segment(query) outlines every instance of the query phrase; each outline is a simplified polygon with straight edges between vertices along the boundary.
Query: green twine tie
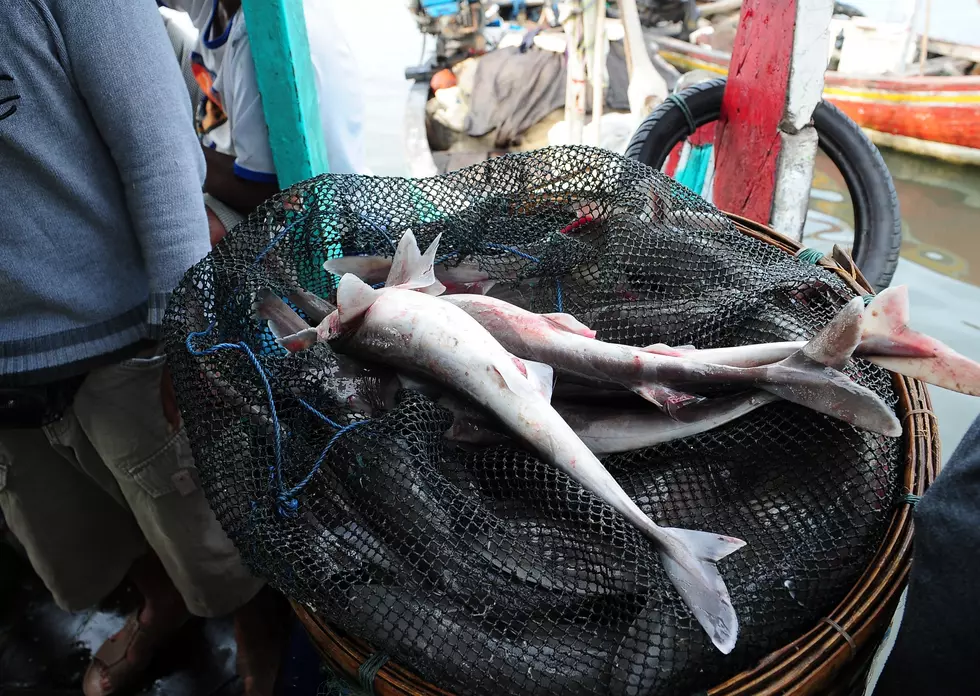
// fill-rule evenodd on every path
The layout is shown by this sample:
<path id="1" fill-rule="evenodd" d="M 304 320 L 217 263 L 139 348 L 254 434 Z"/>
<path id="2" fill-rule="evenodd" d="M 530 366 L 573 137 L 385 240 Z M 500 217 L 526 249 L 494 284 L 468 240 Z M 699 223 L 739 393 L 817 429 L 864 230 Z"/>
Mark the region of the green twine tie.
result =
<path id="1" fill-rule="evenodd" d="M 901 503 L 907 504 L 914 508 L 920 501 L 922 496 L 914 494 L 908 493 L 909 494 L 904 494 L 899 497 L 898 502 Z"/>
<path id="2" fill-rule="evenodd" d="M 360 687 L 367 693 L 375 696 L 374 683 L 378 673 L 383 666 L 388 662 L 389 656 L 384 652 L 376 652 L 365 660 L 358 669 L 358 679 Z"/>
<path id="3" fill-rule="evenodd" d="M 813 248 L 802 248 L 795 256 L 801 261 L 808 264 L 815 265 L 824 257 L 823 253 Z"/>

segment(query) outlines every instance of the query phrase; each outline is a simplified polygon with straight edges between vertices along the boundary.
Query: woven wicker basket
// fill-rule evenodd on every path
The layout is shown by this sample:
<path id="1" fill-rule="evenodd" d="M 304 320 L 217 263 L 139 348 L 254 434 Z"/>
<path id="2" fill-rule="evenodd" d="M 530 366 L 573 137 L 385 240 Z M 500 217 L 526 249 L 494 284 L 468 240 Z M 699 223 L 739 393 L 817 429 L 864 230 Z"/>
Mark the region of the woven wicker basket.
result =
<path id="1" fill-rule="evenodd" d="M 913 533 L 911 507 L 905 504 L 897 508 L 879 551 L 850 592 L 830 614 L 796 640 L 762 659 L 758 664 L 708 691 L 709 696 L 808 694 L 850 695 L 859 689 L 875 649 L 892 616 L 907 579 L 910 564 Z M 941 462 L 938 428 L 925 385 L 894 374 L 899 399 L 898 414 L 904 425 L 905 468 L 902 474 L 903 492 L 920 496 L 936 478 Z M 368 644 L 329 625 L 304 606 L 294 603 L 294 609 L 326 662 L 340 674 L 357 682 L 359 668 L 374 652 Z M 448 692 L 427 683 L 408 670 L 389 662 L 378 672 L 373 684 L 377 696 L 453 696 Z M 817 262 L 836 272 L 860 295 L 873 291 L 845 251 L 835 248 L 833 255 Z M 762 225 L 734 215 L 728 215 L 740 231 L 794 254 L 802 248 L 800 244 Z"/>

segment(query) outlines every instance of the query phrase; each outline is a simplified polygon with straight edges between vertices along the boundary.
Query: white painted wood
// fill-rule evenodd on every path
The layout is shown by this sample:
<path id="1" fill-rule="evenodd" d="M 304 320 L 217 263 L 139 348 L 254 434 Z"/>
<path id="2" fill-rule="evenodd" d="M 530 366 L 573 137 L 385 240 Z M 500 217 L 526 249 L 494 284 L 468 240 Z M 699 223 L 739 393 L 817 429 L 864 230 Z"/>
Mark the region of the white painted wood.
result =
<path id="1" fill-rule="evenodd" d="M 586 90 L 586 84 L 583 13 L 582 0 L 573 0 L 571 4 L 571 13 L 563 28 L 568 38 L 568 59 L 566 89 L 565 120 L 568 125 L 568 144 L 581 144 L 583 136 Z"/>
<path id="2" fill-rule="evenodd" d="M 595 13 L 593 59 L 591 66 L 591 80 L 593 92 L 592 114 L 594 145 L 599 146 L 601 142 L 601 123 L 604 104 L 604 89 L 606 78 L 606 44 L 605 29 L 606 9 L 605 0 L 592 0 L 596 8 Z"/>
<path id="3" fill-rule="evenodd" d="M 408 167 L 408 175 L 414 178 L 424 178 L 438 175 L 438 171 L 427 138 L 425 123 L 426 106 L 429 86 L 427 81 L 415 82 L 408 93 L 404 124 L 404 134 L 405 150 Z"/>
<path id="4" fill-rule="evenodd" d="M 796 0 L 796 14 L 786 99 L 780 130 L 781 148 L 776 168 L 776 179 L 770 218 L 771 227 L 796 240 L 802 239 L 817 150 L 817 134 L 810 124 L 814 109 L 821 99 L 824 86 L 824 77 L 829 57 L 829 29 L 834 6 L 833 0 Z"/>
<path id="5" fill-rule="evenodd" d="M 818 143 L 817 133 L 812 126 L 807 126 L 794 134 L 780 131 L 781 150 L 777 162 L 777 173 L 770 222 L 772 228 L 797 241 L 801 239 L 806 218 L 813 177 L 814 166 Z"/>
<path id="6" fill-rule="evenodd" d="M 666 82 L 653 65 L 648 54 L 635 0 L 620 0 L 619 4 L 625 36 L 627 64 L 630 78 L 627 94 L 631 113 L 638 123 L 668 96 L 668 91 Z"/>
<path id="7" fill-rule="evenodd" d="M 829 58 L 830 36 L 830 24 L 835 0 L 797 0 L 793 46 L 787 98 L 784 115 L 784 123 L 786 132 L 797 132 L 809 123 L 814 109 L 821 99 L 824 83 L 824 76 Z"/>
<path id="8" fill-rule="evenodd" d="M 929 37 L 929 50 L 935 53 L 955 58 L 970 60 L 972 62 L 980 62 L 980 46 L 958 44 L 950 42 L 937 40 Z M 980 41 L 980 36 L 977 40 Z"/>

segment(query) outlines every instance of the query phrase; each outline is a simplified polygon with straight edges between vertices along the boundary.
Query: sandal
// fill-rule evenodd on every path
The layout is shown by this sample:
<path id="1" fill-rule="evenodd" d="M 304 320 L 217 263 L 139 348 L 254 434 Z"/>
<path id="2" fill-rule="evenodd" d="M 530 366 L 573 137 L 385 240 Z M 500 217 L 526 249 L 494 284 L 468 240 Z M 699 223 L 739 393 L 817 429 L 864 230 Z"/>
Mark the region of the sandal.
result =
<path id="1" fill-rule="evenodd" d="M 190 617 L 186 613 L 171 626 L 146 626 L 139 621 L 141 610 L 131 614 L 122 629 L 105 641 L 94 655 L 82 681 L 83 696 L 108 696 L 121 694 L 133 686 L 144 673 L 159 646 L 172 636 Z"/>

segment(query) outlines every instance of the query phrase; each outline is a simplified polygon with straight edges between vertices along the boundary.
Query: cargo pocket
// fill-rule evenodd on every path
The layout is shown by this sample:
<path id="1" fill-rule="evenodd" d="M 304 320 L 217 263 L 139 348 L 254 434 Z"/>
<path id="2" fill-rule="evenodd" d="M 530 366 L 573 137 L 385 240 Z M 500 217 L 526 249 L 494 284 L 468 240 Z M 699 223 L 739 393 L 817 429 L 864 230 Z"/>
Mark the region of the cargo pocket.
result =
<path id="1" fill-rule="evenodd" d="M 122 472 L 152 498 L 157 498 L 174 493 L 183 496 L 189 496 L 200 488 L 199 472 L 194 464 L 186 431 L 183 427 L 165 446 L 148 458 L 132 466 L 126 466 Z"/>
<path id="2" fill-rule="evenodd" d="M 175 433 L 167 419 L 163 404 L 162 383 L 167 360 L 164 354 L 148 357 L 130 359 L 93 371 L 76 395 L 74 413 L 83 430 L 99 455 L 111 468 L 127 471 L 137 470 L 151 459 L 159 456 L 172 445 L 179 432 Z"/>
<path id="3" fill-rule="evenodd" d="M 166 354 L 162 354 L 149 357 L 131 358 L 123 361 L 116 365 L 117 369 L 134 371 L 151 370 L 161 368 L 166 361 Z"/>

